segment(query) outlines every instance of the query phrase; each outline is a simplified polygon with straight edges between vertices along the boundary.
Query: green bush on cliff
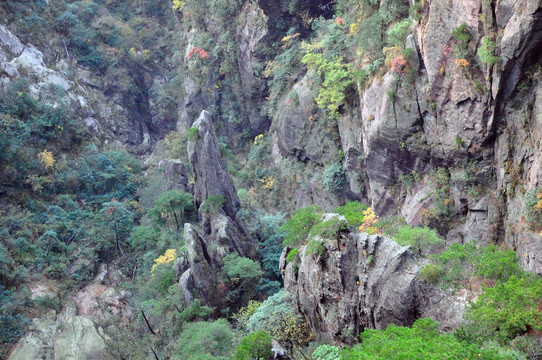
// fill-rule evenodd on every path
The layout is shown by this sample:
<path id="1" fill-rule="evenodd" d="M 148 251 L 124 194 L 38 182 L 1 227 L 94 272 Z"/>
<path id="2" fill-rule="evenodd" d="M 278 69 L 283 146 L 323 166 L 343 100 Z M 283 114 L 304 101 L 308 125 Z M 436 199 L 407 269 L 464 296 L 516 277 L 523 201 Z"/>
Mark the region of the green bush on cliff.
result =
<path id="1" fill-rule="evenodd" d="M 289 246 L 296 247 L 301 245 L 306 241 L 313 226 L 319 222 L 322 214 L 319 207 L 312 206 L 299 209 L 296 213 L 292 214 L 291 218 L 281 227 L 281 230 L 284 234 L 283 247 Z"/>
<path id="2" fill-rule="evenodd" d="M 321 52 L 322 44 L 310 45 L 305 44 L 304 48 L 305 54 L 301 61 L 307 65 L 309 69 L 315 70 L 319 78 L 319 85 L 318 94 L 316 101 L 320 108 L 326 111 L 331 119 L 337 119 L 339 116 L 339 107 L 344 104 L 346 97 L 346 91 L 353 83 L 350 69 L 348 64 L 344 62 L 342 57 L 337 57 L 331 60 L 326 59 Z"/>
<path id="3" fill-rule="evenodd" d="M 499 250 L 496 246 L 491 244 L 485 247 L 479 246 L 472 240 L 463 245 L 457 244 L 453 244 L 445 251 L 439 255 L 432 256 L 433 264 L 426 267 L 419 275 L 429 282 L 437 282 L 437 277 L 443 288 L 457 288 L 463 285 L 475 276 L 495 280 L 506 281 L 510 276 L 515 275 L 521 276 L 522 272 L 517 262 L 517 257 L 515 252 L 511 250 Z"/>
<path id="4" fill-rule="evenodd" d="M 361 226 L 364 218 L 363 211 L 367 210 L 368 206 L 357 201 L 348 202 L 344 205 L 336 208 L 334 212 L 339 214 L 345 216 L 346 219 L 349 225 L 356 227 Z"/>
<path id="5" fill-rule="evenodd" d="M 230 359 L 232 350 L 233 332 L 227 320 L 223 319 L 219 319 L 213 322 L 197 322 L 186 324 L 179 338 L 176 353 L 176 359 L 197 360 L 205 359 L 212 360 L 223 360 Z"/>
<path id="6" fill-rule="evenodd" d="M 482 39 L 480 48 L 479 48 L 477 53 L 481 60 L 485 63 L 490 67 L 491 67 L 501 60 L 498 56 L 495 56 L 495 52 L 497 45 L 495 42 L 491 41 L 489 37 L 485 36 Z"/>
<path id="7" fill-rule="evenodd" d="M 393 26 L 387 33 L 387 40 L 390 45 L 395 47 L 404 48 L 406 39 L 411 32 L 412 24 L 410 19 L 406 18 Z"/>
<path id="8" fill-rule="evenodd" d="M 272 338 L 267 332 L 263 331 L 258 331 L 248 335 L 241 340 L 241 344 L 238 346 L 232 360 L 246 360 L 261 359 L 266 360 L 272 358 L 272 354 L 271 350 L 272 344 Z"/>
<path id="9" fill-rule="evenodd" d="M 492 288 L 484 287 L 484 292 L 468 309 L 465 317 L 469 322 L 461 332 L 464 337 L 472 341 L 480 341 L 496 337 L 499 341 L 505 343 L 518 335 L 522 335 L 529 331 L 542 332 L 542 313 L 540 309 L 540 302 L 542 298 L 542 278 L 532 275 L 525 275 L 521 278 L 513 275 L 505 282 L 499 282 Z"/>
<path id="10" fill-rule="evenodd" d="M 467 59 L 470 55 L 470 51 L 468 47 L 470 41 L 472 37 L 470 33 L 469 26 L 465 23 L 463 23 L 452 31 L 452 35 L 456 42 L 454 49 L 455 57 L 458 59 Z"/>
<path id="11" fill-rule="evenodd" d="M 462 342 L 452 335 L 439 332 L 439 323 L 428 318 L 417 320 L 411 328 L 397 326 L 392 324 L 388 326 L 386 330 L 365 330 L 360 336 L 362 343 L 350 349 L 345 349 L 341 354 L 343 360 L 351 360 L 368 359 L 372 360 L 429 359 L 433 360 L 450 359 L 517 360 L 519 355 L 517 352 L 497 345 L 483 346 Z"/>
<path id="12" fill-rule="evenodd" d="M 325 166 L 323 176 L 322 185 L 328 190 L 336 193 L 342 190 L 346 181 L 345 175 L 344 173 L 344 169 L 341 163 L 335 163 Z"/>
<path id="13" fill-rule="evenodd" d="M 436 231 L 427 227 L 412 227 L 408 225 L 404 225 L 398 229 L 393 238 L 400 244 L 404 246 L 410 246 L 416 252 L 420 254 L 424 251 L 427 251 L 431 249 L 431 247 L 439 245 L 444 244 L 444 240 L 438 237 Z"/>

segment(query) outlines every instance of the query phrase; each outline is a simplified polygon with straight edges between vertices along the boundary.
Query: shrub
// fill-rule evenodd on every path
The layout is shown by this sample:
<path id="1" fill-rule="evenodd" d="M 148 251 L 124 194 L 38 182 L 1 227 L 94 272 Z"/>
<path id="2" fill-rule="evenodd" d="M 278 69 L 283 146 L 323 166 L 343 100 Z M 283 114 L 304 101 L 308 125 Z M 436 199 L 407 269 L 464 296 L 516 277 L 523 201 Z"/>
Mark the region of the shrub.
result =
<path id="1" fill-rule="evenodd" d="M 277 215 L 266 214 L 257 219 L 254 225 L 254 230 L 259 236 L 259 245 L 257 248 L 258 253 L 262 266 L 268 277 L 279 279 L 281 275 L 279 268 L 279 262 L 282 251 L 283 234 L 280 228 L 284 221 L 284 215 L 280 213 L 276 214 Z"/>
<path id="2" fill-rule="evenodd" d="M 334 211 L 339 214 L 345 216 L 346 220 L 347 220 L 348 224 L 353 226 L 358 227 L 362 225 L 364 217 L 363 212 L 367 210 L 368 206 L 359 202 L 355 201 L 353 202 L 349 202 L 342 206 L 336 208 Z"/>
<path id="3" fill-rule="evenodd" d="M 283 246 L 293 246 L 293 247 L 301 245 L 306 239 L 311 229 L 316 223 L 320 221 L 321 213 L 321 209 L 318 207 L 311 206 L 299 209 L 281 228 L 281 230 L 284 234 Z"/>
<path id="4" fill-rule="evenodd" d="M 325 244 L 325 240 L 316 238 L 312 238 L 314 239 L 310 239 L 308 243 L 307 242 L 306 254 L 309 255 L 321 256 L 325 254 L 326 250 Z"/>
<path id="5" fill-rule="evenodd" d="M 524 333 L 528 330 L 542 331 L 542 313 L 540 309 L 540 301 L 542 297 L 542 278 L 534 276 L 530 278 L 526 277 L 520 278 L 514 275 L 505 282 L 499 282 L 492 288 L 485 288 L 483 293 L 474 304 L 469 307 L 465 316 L 471 322 L 467 327 L 468 338 L 473 338 L 478 340 L 490 338 L 496 335 L 498 340 L 506 341 Z"/>
<path id="6" fill-rule="evenodd" d="M 231 278 L 252 279 L 262 277 L 263 273 L 258 263 L 248 258 L 241 257 L 236 253 L 232 253 L 225 256 L 223 260 L 224 262 L 223 270 L 226 275 Z"/>
<path id="7" fill-rule="evenodd" d="M 538 231 L 542 230 L 542 188 L 538 188 L 534 189 L 530 189 L 525 193 L 523 203 L 523 214 L 525 217 L 528 226 L 530 230 L 534 231 Z"/>
<path id="8" fill-rule="evenodd" d="M 181 320 L 185 322 L 196 320 L 201 320 L 212 314 L 216 308 L 203 305 L 203 301 L 200 299 L 194 299 L 187 308 L 183 309 L 180 315 Z"/>
<path id="9" fill-rule="evenodd" d="M 419 274 L 419 277 L 425 281 L 431 284 L 435 284 L 438 283 L 444 274 L 444 270 L 442 266 L 435 264 L 429 264 L 422 269 Z"/>
<path id="10" fill-rule="evenodd" d="M 212 359 L 226 359 L 230 357 L 232 351 L 231 346 L 233 338 L 233 332 L 225 319 L 219 319 L 213 322 L 196 322 L 186 324 L 179 338 L 176 351 L 180 358 L 189 360 Z"/>
<path id="11" fill-rule="evenodd" d="M 420 254 L 424 251 L 430 250 L 432 246 L 444 244 L 444 240 L 438 237 L 436 231 L 427 227 L 413 227 L 406 225 L 399 228 L 394 238 L 398 243 L 404 246 L 410 246 L 416 252 Z"/>
<path id="12" fill-rule="evenodd" d="M 457 244 L 452 244 L 447 250 L 440 254 L 432 257 L 433 265 L 429 265 L 420 272 L 420 276 L 424 277 L 430 281 L 436 281 L 435 277 L 440 276 L 441 287 L 446 288 L 456 288 L 463 284 L 463 282 L 477 276 L 487 279 L 506 281 L 511 275 L 521 275 L 522 271 L 517 263 L 517 257 L 514 251 L 510 250 L 499 250 L 496 246 L 491 244 L 486 247 L 479 247 L 474 240 L 472 240 L 463 245 Z"/>
<path id="13" fill-rule="evenodd" d="M 471 36 L 468 25 L 466 23 L 462 23 L 462 24 L 452 31 L 452 35 L 456 42 L 454 50 L 455 55 L 456 59 L 465 59 L 469 57 L 469 51 L 468 46 L 471 39 Z"/>
<path id="14" fill-rule="evenodd" d="M 412 328 L 389 325 L 386 330 L 365 330 L 360 336 L 362 343 L 350 349 L 345 349 L 341 354 L 343 360 L 369 359 L 373 360 L 426 359 L 472 359 L 495 360 L 502 359 L 510 360 L 517 359 L 517 353 L 513 352 L 496 351 L 495 347 L 488 348 L 477 345 L 462 342 L 452 335 L 438 332 L 439 323 L 429 318 L 417 319 Z"/>
<path id="15" fill-rule="evenodd" d="M 409 9 L 409 15 L 417 22 L 418 22 L 422 19 L 423 15 L 423 9 L 420 2 L 414 2 L 414 3 Z"/>
<path id="16" fill-rule="evenodd" d="M 246 328 L 249 332 L 253 332 L 263 330 L 268 333 L 291 353 L 302 349 L 312 337 L 306 324 L 301 316 L 295 313 L 293 305 L 294 296 L 283 290 L 265 300 L 262 304 L 251 317 Z"/>
<path id="17" fill-rule="evenodd" d="M 326 59 L 322 53 L 314 52 L 321 49 L 321 44 L 304 46 L 305 54 L 301 61 L 308 65 L 309 69 L 314 69 L 320 78 L 321 82 L 316 100 L 317 103 L 322 110 L 326 110 L 331 119 L 337 119 L 339 116 L 339 107 L 345 102 L 347 89 L 353 84 L 353 80 L 351 74 L 348 64 L 343 63 L 343 57 L 337 57 L 332 60 Z"/>
<path id="18" fill-rule="evenodd" d="M 232 360 L 246 360 L 261 359 L 266 360 L 272 358 L 272 354 L 271 350 L 272 344 L 272 338 L 267 332 L 263 331 L 260 331 L 249 334 L 241 340 L 241 344 L 237 348 Z"/>
<path id="19" fill-rule="evenodd" d="M 251 332 L 255 332 L 260 330 L 264 330 L 268 332 L 272 335 L 268 330 L 276 328 L 279 324 L 279 318 L 283 313 L 293 312 L 293 307 L 294 299 L 293 295 L 282 289 L 281 291 L 266 299 L 256 310 L 247 322 L 247 331 Z"/>
<path id="20" fill-rule="evenodd" d="M 409 34 L 410 34 L 412 25 L 410 19 L 407 18 L 395 24 L 387 33 L 387 40 L 390 45 L 395 47 L 404 48 L 406 39 Z"/>
<path id="21" fill-rule="evenodd" d="M 482 43 L 477 53 L 481 60 L 485 63 L 490 67 L 497 63 L 501 59 L 497 56 L 495 56 L 495 52 L 497 45 L 495 42 L 491 41 L 489 37 L 484 36 L 481 41 Z"/>
<path id="22" fill-rule="evenodd" d="M 247 305 L 241 308 L 237 313 L 232 316 L 233 319 L 237 321 L 239 328 L 246 328 L 249 321 L 251 317 L 258 309 L 262 304 L 262 302 L 253 300 L 250 300 Z"/>
<path id="23" fill-rule="evenodd" d="M 68 11 L 65 11 L 64 13 L 59 16 L 56 20 L 56 28 L 60 31 L 67 34 L 72 27 L 76 26 L 79 22 L 79 20 L 77 16 L 72 13 Z"/>
<path id="24" fill-rule="evenodd" d="M 338 163 L 334 163 L 325 167 L 323 176 L 322 185 L 327 189 L 333 192 L 338 192 L 342 190 L 346 181 L 342 164 Z"/>
<path id="25" fill-rule="evenodd" d="M 215 214 L 222 208 L 226 201 L 226 199 L 224 195 L 210 195 L 204 202 L 201 206 L 201 210 L 204 214 L 209 215 L 213 215 Z"/>
<path id="26" fill-rule="evenodd" d="M 288 254 L 287 253 L 286 261 L 289 263 L 293 262 L 297 262 L 299 257 L 299 250 L 295 248 L 291 250 L 290 250 Z"/>
<path id="27" fill-rule="evenodd" d="M 160 233 L 156 231 L 153 227 L 149 226 L 136 226 L 132 231 L 127 241 L 133 249 L 138 250 L 142 250 L 149 249 L 154 247 L 158 241 Z"/>
<path id="28" fill-rule="evenodd" d="M 175 284 L 176 279 L 175 272 L 173 268 L 171 263 L 167 264 L 156 264 L 153 269 L 151 279 L 150 286 L 155 289 L 161 294 L 165 294 L 172 285 Z"/>
<path id="29" fill-rule="evenodd" d="M 186 193 L 180 190 L 171 190 L 161 194 L 155 201 L 153 207 L 149 210 L 149 214 L 155 223 L 164 226 L 169 218 L 173 217 L 174 218 L 177 231 L 181 231 L 181 224 L 188 219 L 193 219 L 197 213 L 194 204 L 193 197 L 190 193 Z"/>
<path id="30" fill-rule="evenodd" d="M 326 345 L 321 345 L 316 348 L 316 349 L 312 354 L 312 358 L 315 360 L 341 360 L 340 352 L 341 350 L 340 348 L 336 346 Z"/>
<path id="31" fill-rule="evenodd" d="M 193 127 L 188 130 L 187 139 L 190 141 L 196 141 L 198 138 L 199 132 L 198 128 L 194 127 Z"/>
<path id="32" fill-rule="evenodd" d="M 361 232 L 366 232 L 370 235 L 372 235 L 380 232 L 378 225 L 379 218 L 371 207 L 366 208 L 368 209 L 362 212 L 363 218 L 362 224 L 357 228 Z"/>

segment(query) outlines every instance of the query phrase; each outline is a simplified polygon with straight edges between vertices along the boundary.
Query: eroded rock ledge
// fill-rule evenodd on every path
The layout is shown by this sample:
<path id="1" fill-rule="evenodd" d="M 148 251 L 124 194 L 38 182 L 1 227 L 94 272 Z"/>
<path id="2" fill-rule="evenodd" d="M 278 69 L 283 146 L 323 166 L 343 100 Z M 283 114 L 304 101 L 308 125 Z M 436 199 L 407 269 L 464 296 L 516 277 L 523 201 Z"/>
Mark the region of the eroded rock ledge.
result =
<path id="1" fill-rule="evenodd" d="M 316 339 L 322 341 L 351 343 L 365 328 L 384 329 L 388 324 L 411 325 L 417 318 L 430 317 L 440 322 L 443 329 L 452 329 L 460 323 L 465 306 L 461 299 L 448 295 L 436 286 L 430 285 L 419 279 L 418 273 L 429 261 L 415 255 L 409 249 L 386 237 L 354 232 L 343 232 L 338 241 L 325 241 L 326 252 L 322 255 L 308 255 L 305 246 L 301 247 L 299 260 L 294 263 L 286 263 L 286 255 L 290 249 L 286 248 L 282 255 L 280 265 L 283 273 L 285 289 L 296 296 L 299 311 L 305 316 Z"/>

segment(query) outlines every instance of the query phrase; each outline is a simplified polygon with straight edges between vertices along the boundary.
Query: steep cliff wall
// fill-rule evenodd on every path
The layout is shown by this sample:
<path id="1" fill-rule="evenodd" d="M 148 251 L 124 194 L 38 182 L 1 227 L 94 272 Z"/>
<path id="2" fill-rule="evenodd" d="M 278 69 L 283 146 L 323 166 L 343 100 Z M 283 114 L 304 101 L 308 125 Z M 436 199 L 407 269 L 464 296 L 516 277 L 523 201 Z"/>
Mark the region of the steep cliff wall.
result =
<path id="1" fill-rule="evenodd" d="M 273 124 L 278 149 L 283 156 L 323 164 L 329 163 L 334 150 L 332 143 L 345 154 L 342 162 L 350 191 L 356 196 L 367 199 L 380 215 L 401 214 L 410 224 L 419 225 L 425 223 L 437 228 L 450 243 L 476 239 L 483 243 L 494 242 L 516 249 L 521 256 L 524 268 L 538 273 L 542 272 L 539 234 L 529 230 L 522 215 L 524 190 L 540 187 L 540 175 L 536 136 L 539 125 L 538 78 L 527 71 L 537 62 L 540 37 L 540 1 L 501 2 L 497 5 L 481 1 L 432 1 L 420 6 L 414 36 L 408 37 L 405 48 L 413 49 L 414 57 L 409 66 L 416 69 L 414 78 L 407 79 L 407 73 L 391 70 L 373 79 L 365 89 L 358 88 L 358 95 L 344 105 L 336 125 L 340 139 L 335 143 L 330 135 L 323 135 L 331 147 L 318 147 L 325 142 L 320 135 L 325 127 L 321 118 L 311 117 L 314 122 L 308 125 L 309 114 L 296 109 L 310 108 L 304 94 L 314 91 L 315 86 L 305 77 L 289 89 L 299 94 L 299 105 L 295 110 L 279 110 Z M 501 60 L 490 66 L 475 55 L 481 46 L 483 36 L 494 36 L 497 44 L 495 52 Z M 458 41 L 452 33 L 465 23 L 469 39 L 465 49 L 471 63 L 466 68 L 457 54 Z M 292 108 L 285 95 L 279 109 Z M 440 167 L 446 177 L 438 181 L 434 174 Z"/>

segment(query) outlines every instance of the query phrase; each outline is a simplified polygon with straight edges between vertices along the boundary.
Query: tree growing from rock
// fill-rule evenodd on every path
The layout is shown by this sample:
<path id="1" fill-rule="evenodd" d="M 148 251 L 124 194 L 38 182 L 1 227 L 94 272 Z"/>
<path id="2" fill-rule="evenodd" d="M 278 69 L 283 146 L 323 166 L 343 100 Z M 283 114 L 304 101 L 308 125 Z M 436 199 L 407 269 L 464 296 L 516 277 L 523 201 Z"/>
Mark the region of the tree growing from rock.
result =
<path id="1" fill-rule="evenodd" d="M 174 218 L 177 231 L 180 232 L 181 227 L 180 223 L 195 213 L 195 208 L 192 195 L 179 190 L 171 190 L 164 193 L 154 202 L 154 206 L 149 210 L 149 214 L 153 221 L 163 227 L 167 223 L 168 219 L 172 217 Z"/>

